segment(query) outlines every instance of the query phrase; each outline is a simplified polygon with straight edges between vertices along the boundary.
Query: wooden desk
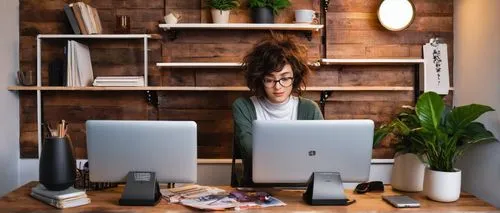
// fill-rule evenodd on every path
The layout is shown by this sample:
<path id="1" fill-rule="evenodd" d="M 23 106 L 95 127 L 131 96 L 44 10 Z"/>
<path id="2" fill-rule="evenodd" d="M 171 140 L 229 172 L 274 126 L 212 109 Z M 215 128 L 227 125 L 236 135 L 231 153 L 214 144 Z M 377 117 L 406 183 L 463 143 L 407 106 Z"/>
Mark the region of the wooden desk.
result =
<path id="1" fill-rule="evenodd" d="M 304 203 L 301 198 L 302 191 L 282 191 L 276 190 L 268 191 L 288 205 L 284 207 L 273 207 L 249 210 L 242 212 L 262 212 L 267 211 L 278 212 L 311 211 L 334 212 L 368 212 L 372 213 L 379 212 L 407 211 L 416 212 L 463 212 L 467 211 L 484 212 L 500 212 L 492 206 L 481 200 L 471 195 L 463 193 L 458 201 L 453 203 L 441 203 L 428 200 L 421 193 L 404 193 L 419 200 L 422 207 L 417 209 L 397 209 L 382 201 L 381 195 L 401 194 L 392 190 L 388 185 L 384 193 L 369 193 L 362 195 L 353 194 L 351 190 L 345 190 L 348 197 L 358 201 L 350 206 L 310 206 Z M 132 212 L 189 212 L 195 210 L 176 204 L 170 204 L 163 199 L 157 206 L 151 207 L 139 207 L 119 206 L 118 201 L 124 186 L 119 187 L 102 191 L 92 191 L 86 192 L 91 199 L 91 204 L 74 208 L 65 209 L 64 212 Z M 59 210 L 32 198 L 29 194 L 31 189 L 38 182 L 31 182 L 6 195 L 0 199 L 0 212 L 59 212 Z M 229 187 L 220 187 L 228 191 L 233 190 Z"/>

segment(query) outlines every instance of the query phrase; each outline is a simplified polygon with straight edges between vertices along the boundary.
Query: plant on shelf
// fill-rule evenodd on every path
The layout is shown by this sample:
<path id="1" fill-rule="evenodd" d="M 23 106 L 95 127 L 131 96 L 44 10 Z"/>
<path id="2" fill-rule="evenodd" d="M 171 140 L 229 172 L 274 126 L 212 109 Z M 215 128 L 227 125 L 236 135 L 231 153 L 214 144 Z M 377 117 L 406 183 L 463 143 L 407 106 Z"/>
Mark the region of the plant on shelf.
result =
<path id="1" fill-rule="evenodd" d="M 214 23 L 227 23 L 229 22 L 229 18 L 230 12 L 231 10 L 240 6 L 240 2 L 237 0 L 207 0 L 207 4 L 211 9 L 212 19 Z"/>
<path id="2" fill-rule="evenodd" d="M 289 0 L 249 0 L 249 7 L 252 8 L 252 20 L 256 23 L 274 23 L 274 15 L 277 15 L 279 11 L 286 8 L 290 6 L 291 4 Z"/>
<path id="3" fill-rule="evenodd" d="M 422 157 L 425 152 L 425 148 L 419 135 L 416 132 L 421 126 L 414 107 L 408 106 L 402 106 L 403 110 L 397 116 L 397 117 L 388 124 L 380 126 L 375 132 L 374 137 L 374 146 L 377 146 L 385 137 L 389 135 L 393 137 L 395 141 L 395 148 L 396 154 L 394 158 L 394 163 L 392 169 L 391 184 L 394 189 L 411 192 L 423 191 L 423 186 L 425 167 L 421 160 Z"/>

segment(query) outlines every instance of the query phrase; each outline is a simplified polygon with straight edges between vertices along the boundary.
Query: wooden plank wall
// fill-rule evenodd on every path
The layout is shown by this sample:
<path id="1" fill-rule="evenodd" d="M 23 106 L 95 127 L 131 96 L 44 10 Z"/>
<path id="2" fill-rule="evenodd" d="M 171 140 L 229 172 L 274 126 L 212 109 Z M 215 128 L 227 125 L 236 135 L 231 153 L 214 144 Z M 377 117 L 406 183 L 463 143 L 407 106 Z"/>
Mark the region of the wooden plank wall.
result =
<path id="1" fill-rule="evenodd" d="M 238 62 L 254 44 L 270 33 L 265 31 L 195 30 L 179 31 L 178 39 L 170 41 L 165 33 L 160 31 L 156 25 L 162 20 L 165 9 L 174 10 L 182 15 L 181 22 L 188 23 L 210 22 L 210 16 L 202 0 L 152 0 L 148 1 L 130 0 L 86 0 L 99 10 L 105 33 L 113 33 L 116 15 L 131 15 L 132 33 L 161 33 L 164 39 L 151 41 L 149 45 L 149 85 L 176 86 L 244 86 L 245 82 L 238 69 L 160 69 L 155 66 L 155 62 Z M 44 119 L 53 123 L 61 119 L 69 120 L 71 127 L 70 133 L 76 147 L 77 158 L 86 158 L 84 121 L 88 119 L 195 120 L 198 124 L 200 158 L 231 158 L 232 129 L 231 104 L 238 96 L 249 95 L 244 92 L 157 92 L 158 106 L 146 103 L 144 91 L 124 92 L 43 92 L 44 102 Z M 326 17 L 326 57 L 331 58 L 361 58 L 422 57 L 421 46 L 434 36 L 440 36 L 448 44 L 451 69 L 453 53 L 453 0 L 413 0 L 417 13 L 414 23 L 406 31 L 394 32 L 387 31 L 377 22 L 376 13 L 380 0 L 331 0 Z M 333 92 L 325 107 L 325 118 L 331 119 L 370 118 L 379 125 L 390 120 L 400 109 L 400 105 L 413 105 L 413 91 L 367 92 Z M 57 0 L 41 1 L 21 0 L 20 23 L 20 54 L 21 69 L 36 69 L 36 34 L 69 33 L 70 29 L 62 10 L 64 4 L 69 1 Z M 414 86 L 414 66 L 381 66 L 323 66 L 315 71 L 313 76 L 309 79 L 308 86 Z M 90 45 L 95 75 L 140 75 L 142 71 L 142 45 L 141 41 L 94 40 L 84 42 Z M 22 158 L 37 158 L 36 127 L 36 96 L 34 92 L 21 92 L 21 137 L 20 142 Z M 48 63 L 55 58 L 63 56 L 62 49 L 64 41 L 43 42 L 43 84 L 48 82 Z M 277 23 L 292 23 L 294 9 L 307 9 L 320 10 L 320 0 L 292 0 L 292 7 L 282 11 L 276 19 Z M 321 58 L 321 33 L 313 33 L 313 39 L 309 42 L 298 32 L 285 32 L 294 36 L 309 48 L 309 60 L 314 61 Z M 393 150 L 389 139 L 373 150 L 373 158 L 393 158 Z M 230 22 L 250 22 L 245 0 L 240 8 L 232 12 Z M 303 96 L 319 101 L 320 92 L 308 92 Z"/>

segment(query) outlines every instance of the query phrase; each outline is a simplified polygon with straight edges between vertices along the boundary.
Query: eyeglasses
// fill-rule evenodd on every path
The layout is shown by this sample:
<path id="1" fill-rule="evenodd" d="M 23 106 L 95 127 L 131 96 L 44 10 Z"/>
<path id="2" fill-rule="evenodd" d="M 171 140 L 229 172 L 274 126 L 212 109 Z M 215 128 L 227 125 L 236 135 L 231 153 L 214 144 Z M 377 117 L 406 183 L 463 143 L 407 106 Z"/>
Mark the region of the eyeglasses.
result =
<path id="1" fill-rule="evenodd" d="M 280 85 L 284 87 L 288 87 L 292 85 L 294 77 L 286 77 L 277 80 L 269 79 L 264 78 L 263 81 L 264 86 L 268 88 L 271 88 L 276 86 L 276 83 L 280 82 L 279 83 Z"/>
<path id="2" fill-rule="evenodd" d="M 372 182 L 367 182 L 358 184 L 355 188 L 354 191 L 356 193 L 361 194 L 372 191 L 384 191 L 384 186 L 382 181 L 370 181 Z"/>

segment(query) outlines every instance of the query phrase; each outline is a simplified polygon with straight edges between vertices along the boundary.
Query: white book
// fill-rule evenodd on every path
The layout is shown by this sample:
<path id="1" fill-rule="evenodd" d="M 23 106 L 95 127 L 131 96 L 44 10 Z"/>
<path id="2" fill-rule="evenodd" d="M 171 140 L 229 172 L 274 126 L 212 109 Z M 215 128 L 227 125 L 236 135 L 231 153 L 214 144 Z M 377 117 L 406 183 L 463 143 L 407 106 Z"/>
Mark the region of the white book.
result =
<path id="1" fill-rule="evenodd" d="M 76 54 L 75 47 L 75 41 L 71 41 L 70 43 L 71 49 L 71 60 L 72 66 L 71 70 L 72 82 L 72 86 L 81 86 L 79 83 L 79 74 L 78 70 Z"/>
<path id="2" fill-rule="evenodd" d="M 144 86 L 144 79 L 142 79 L 138 81 L 118 81 L 104 82 L 100 82 L 94 81 L 93 86 L 103 86 L 101 87 L 110 86 L 138 86 L 136 87 Z"/>
<path id="3" fill-rule="evenodd" d="M 72 75 L 72 55 L 73 51 L 72 49 L 71 40 L 68 40 L 67 45 L 67 53 L 66 51 L 67 57 L 66 55 L 67 59 L 67 80 L 66 78 L 67 86 L 69 87 L 73 86 Z"/>
<path id="4" fill-rule="evenodd" d="M 95 78 L 100 79 L 106 80 L 109 79 L 132 79 L 136 80 L 137 79 L 141 79 L 145 77 L 142 76 L 99 76 Z"/>
<path id="5" fill-rule="evenodd" d="M 49 198 L 39 194 L 32 191 L 30 195 L 35 198 L 43 202 L 60 209 L 80 206 L 88 204 L 91 202 L 90 198 L 89 198 L 85 195 L 79 197 L 67 199 L 65 200 L 58 200 Z"/>
<path id="6" fill-rule="evenodd" d="M 94 79 L 90 53 L 88 46 L 85 45 L 75 41 L 73 41 L 74 45 L 75 57 L 75 61 L 77 65 L 78 81 L 79 82 L 77 82 L 79 86 L 89 86 L 93 83 L 92 82 Z"/>
<path id="7" fill-rule="evenodd" d="M 91 28 L 91 30 L 92 34 L 96 34 L 98 33 L 97 28 L 96 22 L 93 14 L 92 7 L 90 5 L 86 4 L 85 5 L 87 14 L 88 14 L 90 21 L 92 30 Z"/>
<path id="8" fill-rule="evenodd" d="M 82 14 L 82 18 L 86 28 L 88 30 L 89 34 L 95 34 L 93 29 L 92 26 L 92 21 L 89 14 L 88 9 L 85 3 L 81 2 L 78 2 L 76 3 L 80 10 Z"/>
<path id="9" fill-rule="evenodd" d="M 61 200 L 77 197 L 84 195 L 87 193 L 83 190 L 75 189 L 74 187 L 70 187 L 67 189 L 59 191 L 52 191 L 45 188 L 42 184 L 38 184 L 38 185 L 32 188 L 32 192 L 39 194 L 52 199 Z"/>
<path id="10" fill-rule="evenodd" d="M 96 76 L 95 82 L 137 82 L 142 80 L 145 78 L 142 76 L 98 76 L 97 78 Z"/>

